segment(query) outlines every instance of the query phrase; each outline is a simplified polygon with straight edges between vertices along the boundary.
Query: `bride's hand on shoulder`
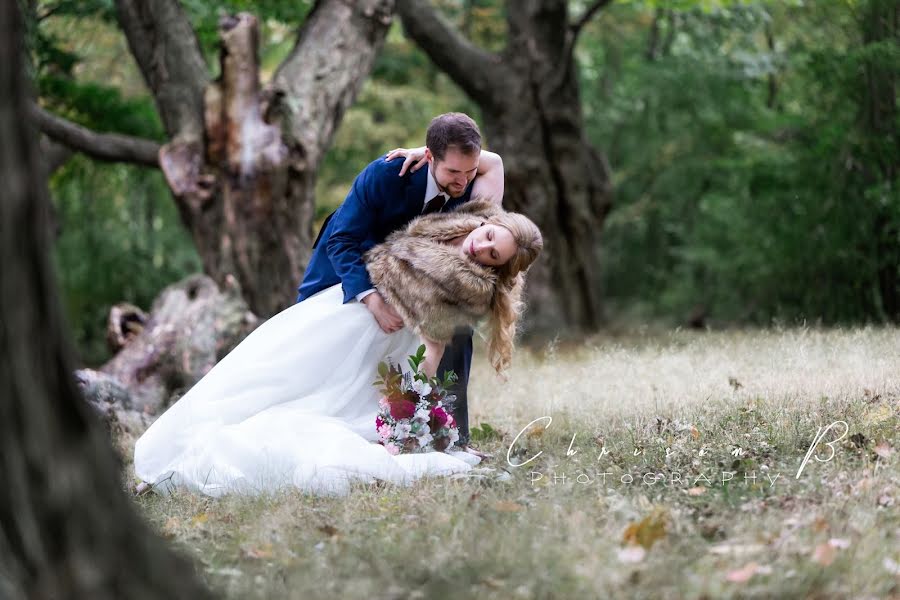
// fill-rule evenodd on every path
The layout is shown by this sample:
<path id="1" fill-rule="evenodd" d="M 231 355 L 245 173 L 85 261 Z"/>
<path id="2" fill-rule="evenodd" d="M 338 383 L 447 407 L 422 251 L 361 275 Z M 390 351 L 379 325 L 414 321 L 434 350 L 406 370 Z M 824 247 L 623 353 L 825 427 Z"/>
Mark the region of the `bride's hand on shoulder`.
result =
<path id="1" fill-rule="evenodd" d="M 411 149 L 401 148 L 397 148 L 387 153 L 385 160 L 389 162 L 394 159 L 402 157 L 405 159 L 398 175 L 403 176 L 409 168 L 410 174 L 415 172 L 428 162 L 425 157 L 425 146 Z"/>

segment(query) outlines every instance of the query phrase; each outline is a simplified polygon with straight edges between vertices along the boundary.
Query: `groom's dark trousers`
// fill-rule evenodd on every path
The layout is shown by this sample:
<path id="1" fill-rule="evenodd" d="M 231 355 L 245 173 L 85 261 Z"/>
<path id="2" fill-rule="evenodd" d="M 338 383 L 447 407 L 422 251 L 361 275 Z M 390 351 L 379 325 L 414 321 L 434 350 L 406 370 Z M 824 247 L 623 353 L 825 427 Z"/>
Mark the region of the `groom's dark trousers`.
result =
<path id="1" fill-rule="evenodd" d="M 369 164 L 356 178 L 347 197 L 338 209 L 327 218 L 313 247 L 313 252 L 298 291 L 298 302 L 338 283 L 342 284 L 345 303 L 356 301 L 356 295 L 373 288 L 362 257 L 367 250 L 384 240 L 392 232 L 403 227 L 410 221 L 421 214 L 424 207 L 428 168 L 423 168 L 413 173 L 408 172 L 402 177 L 397 176 L 404 161 L 398 159 L 388 162 L 382 157 Z M 472 354 L 472 330 L 459 330 L 447 348 L 440 364 L 438 374 L 452 368 L 460 379 L 450 391 L 458 397 L 453 413 L 459 427 L 460 445 L 468 442 L 467 386 Z M 469 200 L 472 188 L 471 184 L 462 197 L 450 199 L 442 209 L 446 212 Z"/>
<path id="2" fill-rule="evenodd" d="M 466 327 L 458 328 L 450 344 L 446 348 L 438 369 L 438 375 L 442 377 L 445 371 L 452 370 L 458 375 L 458 381 L 450 388 L 449 392 L 457 397 L 453 405 L 452 413 L 459 429 L 460 438 L 458 444 L 469 444 L 469 432 L 467 402 L 467 387 L 473 351 L 473 329 Z"/>

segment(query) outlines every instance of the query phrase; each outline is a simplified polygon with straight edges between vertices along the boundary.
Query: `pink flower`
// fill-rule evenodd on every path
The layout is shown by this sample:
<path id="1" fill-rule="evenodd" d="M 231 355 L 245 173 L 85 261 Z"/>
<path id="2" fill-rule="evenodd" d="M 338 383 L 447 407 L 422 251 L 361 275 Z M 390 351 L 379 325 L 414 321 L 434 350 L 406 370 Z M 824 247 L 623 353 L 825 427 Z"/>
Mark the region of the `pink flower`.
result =
<path id="1" fill-rule="evenodd" d="M 379 426 L 377 430 L 379 436 L 382 441 L 387 441 L 393 434 L 393 430 L 388 424 L 384 424 Z"/>
<path id="2" fill-rule="evenodd" d="M 400 453 L 400 449 L 397 445 L 390 443 L 392 444 L 386 444 L 385 447 L 389 454 L 393 455 L 397 455 Z"/>
<path id="3" fill-rule="evenodd" d="M 389 403 L 386 397 L 383 397 L 379 400 L 378 405 L 381 410 L 387 410 L 389 407 Z"/>

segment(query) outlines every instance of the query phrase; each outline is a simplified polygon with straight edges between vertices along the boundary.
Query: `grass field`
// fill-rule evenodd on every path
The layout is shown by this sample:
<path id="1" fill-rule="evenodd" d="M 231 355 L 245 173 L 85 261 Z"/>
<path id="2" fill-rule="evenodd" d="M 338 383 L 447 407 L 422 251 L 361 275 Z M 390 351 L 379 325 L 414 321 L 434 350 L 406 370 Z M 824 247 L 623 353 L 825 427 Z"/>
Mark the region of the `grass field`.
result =
<path id="1" fill-rule="evenodd" d="M 505 383 L 491 374 L 481 351 L 470 385 L 470 419 L 484 438 L 475 445 L 496 457 L 466 477 L 422 481 L 409 488 L 358 486 L 348 498 L 317 498 L 289 492 L 275 497 L 212 499 L 190 495 L 140 497 L 134 501 L 153 526 L 196 562 L 199 574 L 215 589 L 237 598 L 900 598 L 900 329 L 797 330 L 604 336 L 584 345 L 520 351 Z M 133 439 L 125 437 L 117 441 L 129 453 Z"/>

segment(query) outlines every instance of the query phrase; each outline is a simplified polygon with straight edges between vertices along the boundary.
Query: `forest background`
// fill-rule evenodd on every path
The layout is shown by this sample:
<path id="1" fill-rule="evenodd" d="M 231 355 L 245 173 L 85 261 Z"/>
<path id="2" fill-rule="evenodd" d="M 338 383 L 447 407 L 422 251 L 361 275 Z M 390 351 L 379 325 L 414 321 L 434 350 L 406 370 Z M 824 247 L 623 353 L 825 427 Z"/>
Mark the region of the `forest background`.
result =
<path id="1" fill-rule="evenodd" d="M 900 72 L 896 6 L 883 0 L 818 2 L 612 2 L 584 24 L 574 50 L 585 135 L 609 165 L 613 193 L 611 210 L 592 226 L 600 229 L 602 260 L 590 266 L 602 276 L 603 324 L 624 327 L 645 324 L 710 327 L 785 324 L 855 324 L 897 322 L 900 317 L 900 197 L 896 171 L 900 158 L 900 115 L 896 107 L 896 73 Z M 107 361 L 106 322 L 111 305 L 128 301 L 146 310 L 164 287 L 202 269 L 201 259 L 160 170 L 68 153 L 61 155 L 50 180 L 56 227 L 55 258 L 66 311 L 83 364 L 94 365 Z M 29 29 L 31 67 L 41 107 L 95 131 L 121 133 L 164 142 L 167 138 L 152 97 L 116 23 L 113 0 L 31 2 Z M 464 111 L 482 123 L 481 109 L 405 33 L 399 17 L 393 24 L 358 97 L 345 114 L 316 175 L 314 229 L 343 200 L 356 174 L 371 160 L 397 146 L 420 146 L 430 117 L 446 111 Z M 295 30 L 311 8 L 310 2 L 182 1 L 212 73 L 217 69 L 219 15 L 245 10 L 260 18 L 262 84 L 293 48 Z M 454 26 L 487 51 L 500 50 L 506 43 L 505 3 L 492 0 L 442 0 L 433 3 Z M 589 3 L 571 2 L 570 13 L 579 15 Z M 893 13 L 893 30 L 876 17 Z M 289 295 L 297 282 L 284 282 Z"/>

